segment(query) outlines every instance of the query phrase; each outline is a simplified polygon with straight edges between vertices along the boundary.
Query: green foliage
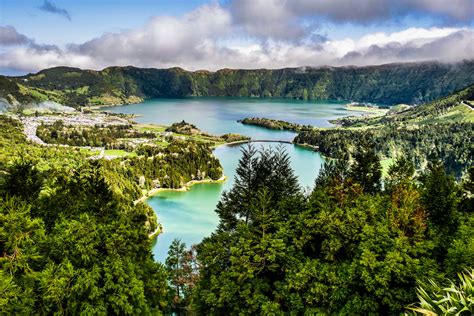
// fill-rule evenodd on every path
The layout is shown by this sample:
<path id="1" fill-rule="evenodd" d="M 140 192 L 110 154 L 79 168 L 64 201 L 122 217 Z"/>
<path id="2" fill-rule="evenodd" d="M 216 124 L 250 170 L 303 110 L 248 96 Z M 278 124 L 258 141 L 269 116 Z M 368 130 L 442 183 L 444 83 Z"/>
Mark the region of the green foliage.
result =
<path id="1" fill-rule="evenodd" d="M 455 188 L 456 185 L 453 177 L 448 176 L 445 172 L 445 170 L 441 164 L 431 163 L 428 167 L 428 171 L 421 179 L 423 185 L 422 198 L 432 222 L 437 226 L 450 229 L 451 233 L 457 223 L 453 222 L 456 204 L 457 200 Z"/>
<path id="2" fill-rule="evenodd" d="M 131 67 L 110 67 L 100 71 L 83 70 L 75 68 L 59 67 L 43 70 L 38 73 L 14 78 L 0 77 L 0 97 L 25 103 L 47 99 L 76 107 L 92 104 L 118 104 L 140 102 L 143 98 L 166 97 L 209 96 L 263 97 L 290 98 L 308 100 L 354 100 L 387 104 L 410 103 L 423 103 L 446 95 L 474 82 L 473 74 L 474 62 L 466 61 L 456 65 L 433 63 L 424 63 L 396 64 L 355 68 L 354 67 L 290 68 L 271 70 L 239 70 L 223 69 L 216 72 L 199 71 L 189 72 L 179 68 L 163 69 L 143 69 Z M 20 94 L 20 84 L 23 90 Z"/>
<path id="3" fill-rule="evenodd" d="M 194 125 L 186 122 L 184 120 L 180 122 L 174 123 L 166 129 L 166 131 L 171 132 L 188 135 L 192 135 L 195 134 L 200 133 L 199 129 Z"/>
<path id="4" fill-rule="evenodd" d="M 433 280 L 429 280 L 429 283 L 421 283 L 417 290 L 418 294 L 417 295 L 420 302 L 408 307 L 411 314 L 432 315 L 472 315 L 474 312 L 474 270 L 468 270 L 465 272 L 457 274 L 459 278 L 458 283 L 456 283 L 449 281 L 448 285 L 442 286 Z"/>
<path id="5" fill-rule="evenodd" d="M 87 160 L 89 153 L 73 148 L 41 147 L 27 143 L 18 122 L 4 116 L 0 122 L 0 314 L 158 314 L 162 313 L 241 314 L 396 314 L 416 298 L 416 280 L 436 279 L 418 290 L 421 303 L 415 307 L 438 312 L 472 310 L 472 273 L 462 275 L 460 286 L 440 287 L 437 280 L 471 268 L 474 257 L 474 229 L 472 211 L 474 169 L 470 168 L 462 184 L 456 183 L 451 171 L 459 178 L 472 163 L 472 123 L 429 124 L 425 121 L 445 112 L 473 94 L 469 88 L 457 96 L 404 112 L 398 118 L 386 117 L 388 124 L 367 129 L 306 130 L 300 133 L 296 141 L 318 146 L 323 153 L 334 158 L 324 166 L 311 193 L 303 193 L 290 166 L 289 157 L 282 149 L 257 151 L 253 146 L 244 147 L 233 188 L 224 194 L 217 207 L 220 222 L 217 230 L 194 249 L 187 250 L 181 242 L 174 240 L 165 266 L 152 260 L 148 233 L 156 228 L 156 218 L 149 206 L 132 202 L 141 196 L 142 190 L 157 187 L 178 188 L 190 180 L 221 177 L 222 169 L 207 143 L 167 138 L 168 146 L 141 145 L 134 149 L 137 155 L 111 160 Z M 432 86 L 432 78 L 448 78 L 461 70 L 438 64 L 431 64 L 421 70 L 415 65 L 397 66 L 397 75 L 404 76 L 403 85 L 377 79 L 392 77 L 394 66 L 342 69 L 274 70 L 200 72 L 190 73 L 180 69 L 161 70 L 113 67 L 100 72 L 56 67 L 27 77 L 28 88 L 43 91 L 59 91 L 56 97 L 82 105 L 96 98 L 101 103 L 108 94 L 114 100 L 128 100 L 136 96 L 230 95 L 275 96 L 298 98 L 344 97 L 395 100 L 426 100 L 446 93 L 449 89 L 441 84 L 430 90 L 420 90 L 412 79 L 428 72 L 432 77 L 421 85 Z M 53 142 L 85 145 L 110 144 L 121 138 L 147 137 L 148 133 L 124 128 L 71 128 L 58 125 L 42 126 L 38 133 Z M 379 155 L 397 157 L 382 184 Z M 182 122 L 173 126 L 175 132 L 204 137 L 193 125 Z M 279 128 L 302 128 L 279 121 L 256 120 L 259 125 Z M 445 165 L 432 163 L 417 177 L 414 169 L 441 158 Z M 7 77 L 9 91 L 16 88 Z M 472 71 L 462 78 L 472 81 Z M 355 91 L 353 80 L 362 83 Z M 469 61 L 460 68 L 473 67 Z"/>
<path id="6" fill-rule="evenodd" d="M 180 188 L 186 183 L 192 180 L 200 180 L 208 178 L 215 180 L 219 179 L 222 175 L 222 168 L 218 160 L 212 155 L 212 151 L 207 144 L 190 141 L 173 141 L 170 145 L 165 148 L 155 146 L 141 145 L 136 150 L 138 157 L 129 157 L 123 160 L 121 164 L 117 165 L 114 161 L 104 162 L 111 169 L 129 176 L 134 176 L 137 180 L 141 176 L 145 177 L 144 188 L 162 187 L 167 188 Z"/>
<path id="7" fill-rule="evenodd" d="M 20 86 L 15 82 L 9 78 L 4 76 L 0 76 L 0 97 L 3 98 L 10 103 L 20 102 L 25 104 L 30 102 L 34 100 L 34 97 L 30 95 L 24 95 L 21 90 Z"/>
<path id="8" fill-rule="evenodd" d="M 365 192 L 373 194 L 380 190 L 380 184 L 382 173 L 382 168 L 378 157 L 371 143 L 365 143 L 362 147 L 357 149 L 353 156 L 354 160 L 354 163 L 352 167 L 352 172 L 350 176 L 357 182 L 361 185 L 364 191 Z"/>
<path id="9" fill-rule="evenodd" d="M 264 127 L 268 129 L 277 130 L 288 130 L 292 131 L 299 132 L 307 130 L 311 130 L 314 128 L 310 125 L 305 125 L 292 123 L 284 121 L 265 118 L 259 118 L 254 117 L 250 118 L 246 118 L 237 122 L 247 125 L 251 125 Z"/>
<path id="10" fill-rule="evenodd" d="M 409 184 L 413 179 L 415 172 L 415 167 L 411 159 L 410 159 L 405 155 L 400 155 L 395 161 L 389 168 L 388 173 L 388 179 L 387 184 L 392 186 L 396 186 L 404 183 Z"/>
<path id="11" fill-rule="evenodd" d="M 158 314 L 166 308 L 167 288 L 165 268 L 152 259 L 148 233 L 157 226 L 151 208 L 142 203 L 134 205 L 133 201 L 142 194 L 137 184 L 129 181 L 123 173 L 117 173 L 102 161 L 85 160 L 86 156 L 76 149 L 66 148 L 41 147 L 27 143 L 21 135 L 21 129 L 14 121 L 2 117 L 1 143 L 2 147 L 0 183 L 0 314 L 145 314 Z"/>
<path id="12" fill-rule="evenodd" d="M 12 163 L 9 167 L 9 171 L 3 179 L 3 185 L 5 189 L 5 194 L 11 196 L 16 195 L 21 197 L 26 200 L 31 200 L 37 197 L 43 185 L 43 179 L 40 171 L 35 166 L 33 162 L 25 159 L 20 158 L 12 162 Z"/>
<path id="13" fill-rule="evenodd" d="M 452 240 L 447 250 L 445 262 L 447 275 L 454 278 L 457 272 L 463 269 L 468 269 L 472 267 L 474 260 L 474 217 L 467 215 L 462 217 L 461 218 L 459 227 L 452 238 Z"/>
<path id="14" fill-rule="evenodd" d="M 362 147 L 369 140 L 374 144 L 374 148 L 379 155 L 386 157 L 396 157 L 401 153 L 409 153 L 417 169 L 424 169 L 428 161 L 442 161 L 449 172 L 454 174 L 459 178 L 468 167 L 472 165 L 474 158 L 474 153 L 471 147 L 474 133 L 474 124 L 468 123 L 449 123 L 445 124 L 439 124 L 416 126 L 408 126 L 396 124 L 389 124 L 374 128 L 348 129 L 350 128 L 316 129 L 299 133 L 294 142 L 300 144 L 308 144 L 319 147 L 319 151 L 328 156 L 333 158 L 348 151 L 353 152 Z"/>
<path id="15" fill-rule="evenodd" d="M 59 121 L 52 125 L 43 125 L 38 127 L 38 135 L 45 141 L 49 143 L 58 143 L 79 146 L 104 146 L 108 148 L 124 148 L 132 152 L 128 155 L 120 155 L 123 159 L 117 159 L 98 162 L 107 169 L 131 179 L 133 183 L 140 184 L 141 189 L 151 189 L 156 187 L 173 188 L 179 188 L 191 180 L 200 180 L 208 178 L 216 180 L 222 176 L 222 169 L 219 162 L 212 154 L 210 143 L 176 139 L 172 136 L 167 138 L 170 143 L 164 148 L 151 143 L 129 145 L 130 139 L 139 137 L 153 139 L 158 136 L 154 133 L 147 131 L 138 131 L 126 125 L 120 126 L 94 127 L 90 128 L 65 126 Z M 138 198 L 141 192 L 135 188 L 131 193 L 134 198 Z M 121 189 L 126 190 L 133 190 L 125 183 L 120 183 Z M 140 178 L 145 178 L 141 183 Z M 175 123 L 173 128 L 177 126 Z"/>
<path id="16" fill-rule="evenodd" d="M 445 97 L 437 99 L 431 102 L 427 102 L 418 106 L 408 108 L 400 112 L 396 111 L 380 117 L 365 119 L 342 119 L 341 124 L 352 126 L 364 125 L 391 124 L 396 123 L 409 124 L 426 124 L 464 122 L 472 122 L 472 108 L 469 104 L 474 98 L 474 85 L 471 83 L 467 83 L 465 88 L 459 91 L 453 91 L 453 93 Z M 467 111 L 455 110 L 461 107 Z M 453 115 L 455 111 L 459 112 L 455 115 Z"/>
<path id="17" fill-rule="evenodd" d="M 463 116 L 458 120 L 444 119 L 443 115 L 452 108 L 458 106 L 467 107 L 466 102 L 474 98 L 474 84 L 465 89 L 442 99 L 410 108 L 404 111 L 391 113 L 375 118 L 357 118 L 343 119 L 339 121 L 345 127 L 329 129 L 316 129 L 300 131 L 294 142 L 301 144 L 309 144 L 318 147 L 319 151 L 330 157 L 335 157 L 345 152 L 355 152 L 369 140 L 373 143 L 373 147 L 380 156 L 387 157 L 396 157 L 403 153 L 409 153 L 417 169 L 424 170 L 429 161 L 442 161 L 446 169 L 459 179 L 473 163 L 473 153 L 472 146 L 474 131 L 474 124 Z"/>
<path id="18" fill-rule="evenodd" d="M 291 252 L 291 247 L 287 247 L 287 227 L 280 224 L 287 221 L 292 213 L 297 210 L 302 201 L 296 179 L 289 165 L 288 155 L 280 149 L 275 152 L 267 150 L 256 151 L 251 145 L 243 149 L 243 157 L 240 161 L 233 189 L 224 195 L 217 211 L 221 219 L 218 231 L 198 246 L 198 259 L 201 264 L 201 276 L 195 297 L 198 310 L 201 314 L 237 313 L 242 310 L 248 313 L 271 312 L 278 309 L 278 305 L 272 298 L 282 279 L 281 267 L 287 254 Z"/>
<path id="19" fill-rule="evenodd" d="M 390 168 L 387 181 L 381 188 L 379 160 L 370 147 L 362 148 L 352 163 L 347 154 L 327 163 L 321 171 L 313 191 L 308 197 L 292 184 L 292 172 L 283 152 L 256 151 L 253 147 L 246 147 L 239 163 L 234 187 L 224 195 L 217 208 L 220 219 L 219 228 L 198 246 L 198 260 L 201 265 L 200 278 L 194 296 L 194 304 L 199 314 L 239 313 L 260 314 L 399 314 L 405 306 L 416 299 L 416 280 L 426 278 L 440 278 L 447 274 L 458 273 L 462 268 L 470 265 L 473 251 L 464 247 L 472 242 L 472 215 L 464 214 L 469 221 L 463 226 L 453 226 L 452 230 L 439 228 L 438 218 L 433 215 L 434 209 L 426 194 L 439 194 L 442 202 L 448 203 L 449 197 L 457 196 L 460 188 L 442 169 L 430 168 L 421 180 L 414 181 L 414 168 L 410 159 L 400 156 Z M 443 213 L 445 223 L 457 222 L 459 215 L 455 211 Z M 439 256 L 441 239 L 448 255 Z M 430 182 L 439 181 L 441 186 L 437 192 Z M 290 188 L 289 192 L 277 189 Z M 458 201 L 451 205 L 456 209 Z"/>
<path id="20" fill-rule="evenodd" d="M 85 127 L 65 126 L 60 120 L 51 125 L 40 125 L 37 129 L 37 136 L 47 143 L 52 144 L 61 144 L 75 146 L 105 147 L 111 149 L 120 148 L 122 149 L 126 147 L 126 142 L 119 139 L 144 138 L 152 139 L 156 137 L 155 133 L 145 131 L 141 132 L 133 129 L 131 125 L 115 125 L 104 127 L 99 126 L 89 127 Z"/>
<path id="21" fill-rule="evenodd" d="M 224 229 L 231 229 L 236 227 L 241 222 L 248 224 L 254 222 L 256 215 L 252 211 L 252 204 L 260 198 L 260 189 L 266 189 L 267 198 L 274 205 L 278 205 L 282 203 L 291 203 L 299 191 L 299 187 L 297 179 L 293 171 L 290 166 L 289 156 L 280 146 L 275 153 L 271 149 L 267 149 L 257 152 L 255 148 L 250 144 L 242 149 L 242 157 L 236 169 L 236 174 L 234 187 L 228 192 L 224 192 L 221 200 L 217 206 L 217 212 L 221 220 L 219 226 Z M 282 217 L 288 215 L 281 213 Z"/>

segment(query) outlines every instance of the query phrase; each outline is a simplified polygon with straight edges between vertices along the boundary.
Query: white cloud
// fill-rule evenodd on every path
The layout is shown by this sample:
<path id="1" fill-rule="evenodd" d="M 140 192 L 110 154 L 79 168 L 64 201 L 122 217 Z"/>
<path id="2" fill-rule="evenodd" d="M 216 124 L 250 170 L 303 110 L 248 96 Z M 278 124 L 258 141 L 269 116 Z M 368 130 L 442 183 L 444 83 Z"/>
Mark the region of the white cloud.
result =
<path id="1" fill-rule="evenodd" d="M 286 7 L 286 0 L 240 0 L 231 2 L 230 8 L 235 24 L 249 34 L 259 37 L 264 38 L 268 37 L 272 38 L 289 40 L 294 39 L 299 39 L 305 36 L 305 30 L 302 25 L 298 22 L 298 15 L 293 12 Z"/>
<path id="2" fill-rule="evenodd" d="M 426 38 L 416 38 L 404 43 L 393 41 L 380 45 L 375 43 L 365 48 L 348 53 L 340 61 L 341 64 L 352 63 L 358 65 L 364 65 L 385 63 L 388 59 L 391 62 L 438 60 L 445 62 L 454 62 L 466 59 L 474 59 L 474 30 L 459 30 L 451 33 L 445 36 L 434 37 L 429 40 Z"/>
<path id="3" fill-rule="evenodd" d="M 76 54 L 72 52 L 58 49 L 43 49 L 35 47 L 21 47 L 10 50 L 4 53 L 0 54 L 0 67 L 10 69 L 26 71 L 36 71 L 47 68 L 64 65 L 76 67 L 101 68 L 102 66 L 89 56 Z"/>
<path id="4" fill-rule="evenodd" d="M 356 48 L 361 49 L 359 48 L 369 47 L 373 45 L 382 45 L 390 43 L 397 42 L 401 44 L 405 44 L 411 41 L 416 40 L 420 40 L 424 39 L 427 41 L 429 41 L 447 36 L 459 30 L 458 28 L 428 28 L 430 29 L 422 28 L 409 28 L 402 31 L 389 34 L 382 32 L 375 33 L 364 36 L 359 40 L 357 42 Z"/>
<path id="5" fill-rule="evenodd" d="M 433 60 L 452 62 L 474 58 L 474 50 L 473 46 L 474 30 L 469 28 L 449 27 L 427 28 L 409 28 L 399 32 L 387 33 L 379 32 L 365 35 L 358 39 L 346 38 L 341 40 L 319 39 L 315 41 L 308 39 L 295 41 L 283 39 L 279 30 L 277 35 L 268 37 L 263 41 L 242 36 L 242 28 L 250 27 L 242 20 L 238 24 L 234 17 L 235 9 L 214 4 L 203 6 L 181 17 L 160 16 L 152 19 L 141 28 L 106 34 L 81 44 L 70 45 L 62 49 L 55 46 L 39 45 L 30 40 L 25 42 L 23 46 L 15 46 L 0 54 L 0 67 L 28 71 L 35 71 L 45 68 L 63 65 L 85 68 L 100 69 L 111 65 L 164 68 L 179 66 L 190 70 L 205 69 L 214 70 L 222 68 L 272 68 L 331 65 L 362 65 L 401 62 Z M 266 33 L 265 25 L 271 25 L 273 19 L 285 16 L 285 12 L 278 10 L 269 14 L 273 17 L 253 26 L 247 32 L 256 32 L 260 29 Z M 291 38 L 291 34 L 303 30 L 296 27 L 284 35 Z M 13 29 L 8 31 L 20 38 L 24 37 Z M 282 0 L 271 0 L 278 4 L 287 3 Z"/>
<path id="6" fill-rule="evenodd" d="M 430 17 L 442 22 L 452 24 L 467 23 L 472 22 L 472 15 L 474 11 L 474 0 L 468 0 L 356 0 L 231 0 L 230 10 L 237 24 L 241 26 L 250 34 L 257 37 L 288 40 L 289 39 L 300 39 L 311 35 L 316 30 L 315 26 L 305 27 L 305 23 L 308 19 L 320 21 L 325 20 L 340 23 L 367 24 L 384 22 L 405 17 L 410 15 L 415 16 Z"/>
<path id="7" fill-rule="evenodd" d="M 117 64 L 138 64 L 143 66 L 147 64 L 171 64 L 201 59 L 211 51 L 215 49 L 215 42 L 220 38 L 229 34 L 231 22 L 230 13 L 218 5 L 205 5 L 187 14 L 181 18 L 162 16 L 153 18 L 141 29 L 105 35 L 80 45 L 71 48 L 71 50 L 89 56 L 98 56 L 98 62 Z"/>

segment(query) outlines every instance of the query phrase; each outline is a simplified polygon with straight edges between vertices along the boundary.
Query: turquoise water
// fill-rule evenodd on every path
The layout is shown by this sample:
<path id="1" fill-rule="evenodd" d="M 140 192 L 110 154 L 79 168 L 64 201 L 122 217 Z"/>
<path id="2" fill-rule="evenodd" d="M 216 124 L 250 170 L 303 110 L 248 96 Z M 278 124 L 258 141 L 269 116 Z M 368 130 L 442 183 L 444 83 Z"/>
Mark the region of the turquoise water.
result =
<path id="1" fill-rule="evenodd" d="M 293 140 L 295 133 L 283 131 L 272 131 L 253 126 L 246 126 L 236 121 L 248 117 L 264 117 L 274 119 L 278 119 L 301 124 L 309 124 L 322 127 L 331 127 L 329 120 L 344 116 L 361 114 L 357 112 L 347 110 L 342 102 L 323 101 L 311 102 L 292 100 L 246 99 L 206 98 L 187 98 L 185 99 L 156 99 L 148 100 L 143 103 L 123 106 L 104 108 L 108 111 L 119 113 L 135 114 L 142 115 L 134 120 L 140 123 L 151 123 L 167 125 L 184 120 L 195 125 L 203 131 L 215 135 L 221 135 L 227 133 L 237 133 L 246 135 L 256 139 Z"/>
<path id="2" fill-rule="evenodd" d="M 248 117 L 264 117 L 323 127 L 332 126 L 327 120 L 359 113 L 346 110 L 341 102 L 308 102 L 288 100 L 242 99 L 207 98 L 191 98 L 189 99 L 155 99 L 139 104 L 107 108 L 108 111 L 120 113 L 137 114 L 142 115 L 135 120 L 141 123 L 151 123 L 168 125 L 174 122 L 184 120 L 194 124 L 202 130 L 212 134 L 238 133 L 252 137 L 253 139 L 292 140 L 296 133 L 270 130 L 241 124 L 236 121 Z M 221 163 L 228 180 L 223 183 L 193 185 L 190 190 L 185 192 L 168 191 L 160 193 L 148 199 L 147 203 L 156 211 L 159 221 L 163 226 L 164 232 L 157 238 L 152 250 L 156 260 L 164 261 L 170 244 L 174 238 L 179 238 L 189 246 L 200 241 L 213 232 L 218 223 L 215 207 L 223 191 L 231 188 L 234 181 L 235 170 L 241 155 L 241 146 L 222 146 L 215 149 L 214 153 Z M 311 188 L 323 162 L 321 155 L 309 149 L 289 144 L 267 143 L 255 143 L 255 146 L 283 146 L 290 156 L 293 169 L 298 177 L 303 188 Z"/>
<path id="3" fill-rule="evenodd" d="M 233 184 L 235 171 L 240 155 L 241 146 L 220 146 L 213 152 L 221 163 L 228 178 L 224 183 L 202 184 L 196 184 L 188 191 L 184 192 L 172 191 L 162 192 L 148 199 L 148 203 L 157 213 L 158 219 L 162 223 L 164 231 L 158 238 L 153 247 L 153 253 L 156 260 L 164 261 L 170 244 L 174 238 L 179 238 L 188 245 L 200 242 L 203 237 L 210 235 L 218 224 L 218 217 L 214 211 L 223 191 L 231 188 Z M 303 188 L 312 187 L 323 161 L 322 157 L 317 152 L 301 147 L 288 144 L 282 145 L 291 157 L 292 166 L 298 176 Z M 258 148 L 265 146 L 276 146 L 272 143 L 253 143 Z"/>

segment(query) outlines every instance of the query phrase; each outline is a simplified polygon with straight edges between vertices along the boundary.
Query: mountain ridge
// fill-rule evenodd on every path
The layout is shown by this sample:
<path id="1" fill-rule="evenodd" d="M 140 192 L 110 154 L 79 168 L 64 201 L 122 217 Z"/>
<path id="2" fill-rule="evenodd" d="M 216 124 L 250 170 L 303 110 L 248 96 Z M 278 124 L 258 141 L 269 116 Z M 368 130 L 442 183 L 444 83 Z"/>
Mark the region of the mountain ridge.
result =
<path id="1" fill-rule="evenodd" d="M 136 103 L 148 98 L 174 98 L 200 96 L 260 97 L 318 100 L 328 99 L 369 102 L 389 105 L 401 103 L 415 104 L 428 102 L 443 97 L 474 83 L 474 60 L 467 60 L 456 64 L 444 64 L 439 62 L 399 63 L 359 67 L 353 66 L 331 67 L 304 67 L 273 69 L 221 69 L 214 72 L 201 70 L 188 71 L 178 67 L 165 69 L 112 66 L 101 70 L 84 70 L 72 67 L 56 67 L 42 70 L 37 73 L 14 77 L 0 76 L 0 96 L 9 102 L 29 103 L 49 100 L 75 107 L 91 105 L 108 105 Z"/>

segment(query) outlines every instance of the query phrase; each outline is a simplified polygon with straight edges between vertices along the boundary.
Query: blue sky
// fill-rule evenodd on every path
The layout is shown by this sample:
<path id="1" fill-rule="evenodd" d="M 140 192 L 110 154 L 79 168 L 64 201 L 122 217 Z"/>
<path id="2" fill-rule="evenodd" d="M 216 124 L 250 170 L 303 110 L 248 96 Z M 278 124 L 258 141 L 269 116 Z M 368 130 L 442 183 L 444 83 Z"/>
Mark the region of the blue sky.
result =
<path id="1" fill-rule="evenodd" d="M 39 9 L 43 4 L 43 0 L 0 0 L 0 25 L 12 25 L 20 32 L 34 38 L 40 43 L 53 43 L 61 45 L 73 42 L 83 42 L 107 32 L 114 32 L 125 29 L 138 27 L 153 16 L 162 15 L 171 15 L 178 16 L 190 11 L 205 2 L 194 0 L 177 0 L 173 1 L 153 0 L 62 0 L 50 1 L 69 12 L 71 16 L 70 21 L 60 15 L 43 11 Z"/>
<path id="2" fill-rule="evenodd" d="M 43 5 L 43 0 L 0 0 L 0 25 L 12 25 L 21 33 L 29 35 L 41 43 L 52 43 L 60 45 L 83 42 L 107 32 L 112 32 L 139 27 L 152 17 L 163 15 L 179 16 L 191 11 L 210 1 L 198 0 L 81 0 L 59 0 L 51 2 L 69 12 L 71 16 L 70 21 L 60 15 L 42 11 L 38 9 Z M 409 26 L 414 27 L 428 27 L 436 25 L 436 21 L 431 18 L 414 13 L 413 15 L 394 21 L 387 21 L 383 23 L 360 25 L 352 23 L 332 23 L 327 21 L 323 23 L 321 32 L 335 39 L 347 37 L 359 37 L 365 34 L 377 31 L 392 32 L 404 29 Z M 230 1 L 219 1 L 224 7 Z"/>
<path id="3" fill-rule="evenodd" d="M 298 66 L 342 65 L 349 64 L 360 65 L 410 61 L 437 60 L 451 62 L 474 58 L 473 30 L 474 0 L 358 0 L 227 0 L 223 1 L 183 0 L 170 1 L 166 0 L 0 0 L 0 73 L 36 71 L 51 66 L 66 65 L 97 69 L 113 65 L 130 65 L 162 68 L 179 66 L 190 69 L 247 68 Z"/>

